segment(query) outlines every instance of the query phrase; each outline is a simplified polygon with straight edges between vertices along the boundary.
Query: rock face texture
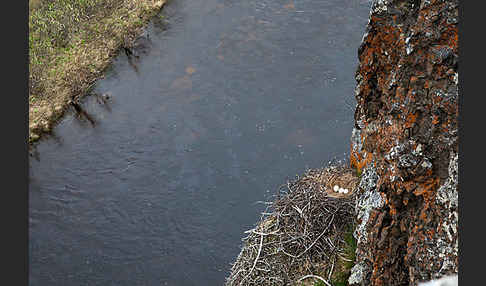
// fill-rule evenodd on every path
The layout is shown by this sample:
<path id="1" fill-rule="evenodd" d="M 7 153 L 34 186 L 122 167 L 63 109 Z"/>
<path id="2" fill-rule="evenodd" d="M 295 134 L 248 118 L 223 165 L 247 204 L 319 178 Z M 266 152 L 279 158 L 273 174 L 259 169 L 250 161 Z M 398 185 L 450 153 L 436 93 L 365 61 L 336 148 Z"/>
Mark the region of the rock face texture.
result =
<path id="1" fill-rule="evenodd" d="M 458 272 L 458 188 L 457 184 L 458 158 L 458 10 L 459 0 L 375 0 L 372 4 L 369 21 L 358 54 L 360 63 L 357 72 L 355 126 L 351 140 L 351 163 L 361 174 L 356 210 L 359 224 L 354 233 L 358 241 L 357 260 L 349 279 L 350 285 L 412 285 Z"/>

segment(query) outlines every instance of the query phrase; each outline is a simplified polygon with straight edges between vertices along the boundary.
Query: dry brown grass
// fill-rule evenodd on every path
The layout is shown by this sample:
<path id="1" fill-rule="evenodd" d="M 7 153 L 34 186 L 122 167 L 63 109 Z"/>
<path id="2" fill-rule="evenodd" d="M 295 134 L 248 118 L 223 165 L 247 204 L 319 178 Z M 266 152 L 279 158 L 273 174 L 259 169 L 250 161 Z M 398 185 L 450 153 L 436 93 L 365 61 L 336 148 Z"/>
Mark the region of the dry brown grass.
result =
<path id="1" fill-rule="evenodd" d="M 284 195 L 278 195 L 274 202 L 269 202 L 267 207 L 256 227 L 246 232 L 248 236 L 243 239 L 243 248 L 232 267 L 230 276 L 227 278 L 226 285 L 314 285 L 309 283 L 319 282 L 323 285 L 329 285 L 337 279 L 339 272 L 348 271 L 351 266 L 345 263 L 355 250 L 349 251 L 349 240 L 348 236 L 354 225 L 354 191 L 340 197 L 332 197 L 325 187 L 338 182 L 349 189 L 355 190 L 358 179 L 352 170 L 346 167 L 329 167 L 318 170 L 311 170 L 302 176 L 282 187 Z"/>
<path id="2" fill-rule="evenodd" d="M 147 22 L 164 4 L 166 0 L 56 0 L 52 1 L 40 0 L 29 0 L 29 143 L 36 141 L 40 135 L 51 130 L 53 123 L 64 113 L 69 101 L 85 94 L 92 85 L 101 75 L 122 45 L 130 45 L 135 37 Z"/>
<path id="3" fill-rule="evenodd" d="M 332 167 L 319 170 L 312 171 L 305 176 L 302 180 L 307 180 L 317 184 L 319 189 L 328 193 L 329 196 L 337 198 L 349 197 L 353 194 L 357 187 L 358 179 L 353 170 L 345 167 Z M 345 188 L 349 190 L 349 194 L 343 194 L 337 193 L 333 191 L 333 185 L 337 185 L 340 187 Z"/>

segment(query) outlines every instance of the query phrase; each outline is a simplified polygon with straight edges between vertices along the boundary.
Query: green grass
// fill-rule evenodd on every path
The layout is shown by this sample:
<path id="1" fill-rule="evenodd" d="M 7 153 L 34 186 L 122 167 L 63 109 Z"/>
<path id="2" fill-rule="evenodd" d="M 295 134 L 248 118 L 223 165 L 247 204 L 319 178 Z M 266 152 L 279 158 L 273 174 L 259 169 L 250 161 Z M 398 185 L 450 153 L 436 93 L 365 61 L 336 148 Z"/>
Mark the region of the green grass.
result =
<path id="1" fill-rule="evenodd" d="M 354 227 L 350 224 L 347 231 L 344 236 L 345 245 L 344 245 L 342 254 L 349 261 L 343 260 L 345 259 L 338 258 L 336 270 L 333 274 L 331 282 L 333 286 L 347 286 L 351 268 L 354 266 L 356 256 L 355 254 L 357 246 L 357 242 L 353 235 Z"/>
<path id="2" fill-rule="evenodd" d="M 148 21 L 161 7 L 165 1 L 161 0 L 29 0 L 29 95 L 29 143 L 33 142 L 32 138 L 39 138 L 38 134 L 50 129 L 54 121 L 61 116 L 71 98 L 84 95 L 93 82 L 101 76 L 120 47 L 132 41 L 135 36 Z"/>
<path id="3" fill-rule="evenodd" d="M 42 0 L 29 0 L 29 80 L 30 94 L 36 97 L 42 96 L 48 86 L 44 83 L 50 77 L 54 77 L 59 75 L 60 71 L 57 67 L 63 63 L 68 61 L 72 55 L 71 51 L 77 46 L 95 38 L 97 34 L 90 26 L 90 19 L 110 16 L 124 1 L 122 0 L 56 0 L 52 1 Z"/>

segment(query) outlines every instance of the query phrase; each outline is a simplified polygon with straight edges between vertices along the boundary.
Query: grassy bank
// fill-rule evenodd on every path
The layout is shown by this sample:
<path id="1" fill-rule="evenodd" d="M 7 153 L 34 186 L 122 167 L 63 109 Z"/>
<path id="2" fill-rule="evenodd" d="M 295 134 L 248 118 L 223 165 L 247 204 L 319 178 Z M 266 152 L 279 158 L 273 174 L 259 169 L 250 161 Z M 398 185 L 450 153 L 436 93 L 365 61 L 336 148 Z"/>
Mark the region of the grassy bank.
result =
<path id="1" fill-rule="evenodd" d="M 100 78 L 113 57 L 122 46 L 129 47 L 135 37 L 152 16 L 156 14 L 165 3 L 166 0 L 29 0 L 29 143 L 36 141 L 43 134 L 50 131 L 53 125 L 63 114 L 71 99 L 84 95 L 92 85 L 96 79 Z"/>

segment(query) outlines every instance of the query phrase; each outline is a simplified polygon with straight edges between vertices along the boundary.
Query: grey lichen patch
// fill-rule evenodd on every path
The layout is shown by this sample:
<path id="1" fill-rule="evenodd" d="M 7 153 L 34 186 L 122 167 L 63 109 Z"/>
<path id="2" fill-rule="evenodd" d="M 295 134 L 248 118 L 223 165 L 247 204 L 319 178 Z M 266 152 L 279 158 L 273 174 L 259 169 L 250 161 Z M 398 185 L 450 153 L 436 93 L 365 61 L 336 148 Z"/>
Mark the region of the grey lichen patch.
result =
<path id="1" fill-rule="evenodd" d="M 369 271 L 368 267 L 365 263 L 361 262 L 362 263 L 355 264 L 351 270 L 351 274 L 348 280 L 349 285 L 359 285 L 364 279 L 366 275 Z"/>
<path id="2" fill-rule="evenodd" d="M 437 191 L 435 202 L 440 213 L 440 223 L 435 228 L 434 234 L 429 241 L 422 245 L 427 250 L 416 254 L 417 260 L 425 263 L 423 264 L 430 264 L 429 268 L 414 269 L 414 276 L 417 281 L 424 281 L 438 278 L 458 272 L 458 243 L 459 239 L 458 234 L 458 154 L 451 150 L 448 169 L 448 176 L 444 182 Z"/>
<path id="3" fill-rule="evenodd" d="M 453 239 L 450 233 L 447 239 L 438 238 L 436 241 L 436 246 L 437 258 L 442 261 L 438 273 L 433 274 L 433 278 L 438 278 L 446 274 L 451 273 L 457 273 L 457 264 L 455 260 L 457 256 L 458 252 L 458 240 L 454 241 L 456 242 L 452 244 L 447 240 Z M 443 227 L 448 227 L 450 226 L 444 223 Z"/>
<path id="4" fill-rule="evenodd" d="M 352 132 L 351 141 L 351 145 L 354 151 L 358 151 L 362 150 L 361 133 L 361 131 L 355 128 L 353 128 Z"/>
<path id="5" fill-rule="evenodd" d="M 376 184 L 379 178 L 374 167 L 367 167 L 363 172 L 362 178 L 361 179 L 359 183 L 359 187 L 364 193 L 368 193 L 372 191 L 376 188 Z"/>
<path id="6" fill-rule="evenodd" d="M 374 0 L 372 6 L 371 13 L 380 13 L 385 12 L 389 9 L 388 8 L 387 6 L 389 1 L 385 0 Z"/>
<path id="7" fill-rule="evenodd" d="M 423 145 L 419 143 L 413 151 L 412 149 L 412 154 L 415 156 L 421 156 L 423 155 L 422 151 L 423 153 Z"/>
<path id="8" fill-rule="evenodd" d="M 409 153 L 410 154 L 406 154 L 402 155 L 398 158 L 398 167 L 401 168 L 408 168 L 416 166 L 418 164 L 419 160 L 418 158 Z"/>
<path id="9" fill-rule="evenodd" d="M 443 214 L 443 220 L 438 233 L 443 234 L 438 236 L 436 243 L 436 247 L 434 251 L 439 258 L 442 264 L 438 273 L 434 274 L 436 278 L 452 272 L 457 274 L 458 268 L 457 262 L 458 252 L 458 171 L 458 153 L 451 152 L 448 172 L 449 170 L 449 175 L 444 184 L 437 190 L 436 202 L 441 206 L 441 210 Z"/>
<path id="10" fill-rule="evenodd" d="M 413 47 L 410 43 L 410 41 L 411 37 L 407 37 L 405 41 L 406 52 L 408 56 L 410 54 L 413 52 Z"/>
<path id="11" fill-rule="evenodd" d="M 457 208 L 458 204 L 458 192 L 457 188 L 458 184 L 458 153 L 451 153 L 449 165 L 448 169 L 449 175 L 445 182 L 438 190 L 436 198 L 438 203 L 442 205 L 447 205 L 450 207 Z"/>
<path id="12" fill-rule="evenodd" d="M 379 178 L 376 171 L 373 167 L 367 167 L 364 171 L 361 178 L 358 188 L 359 195 L 357 196 L 355 209 L 357 217 L 359 223 L 355 231 L 354 235 L 357 240 L 359 245 L 362 242 L 366 242 L 367 237 L 366 230 L 366 225 L 368 221 L 370 213 L 373 209 L 378 209 L 384 206 L 384 201 L 380 193 L 376 191 L 376 185 Z"/>
<path id="13" fill-rule="evenodd" d="M 391 148 L 389 152 L 384 156 L 386 160 L 390 161 L 395 159 L 398 158 L 399 155 L 404 153 L 405 147 L 402 143 Z"/>

